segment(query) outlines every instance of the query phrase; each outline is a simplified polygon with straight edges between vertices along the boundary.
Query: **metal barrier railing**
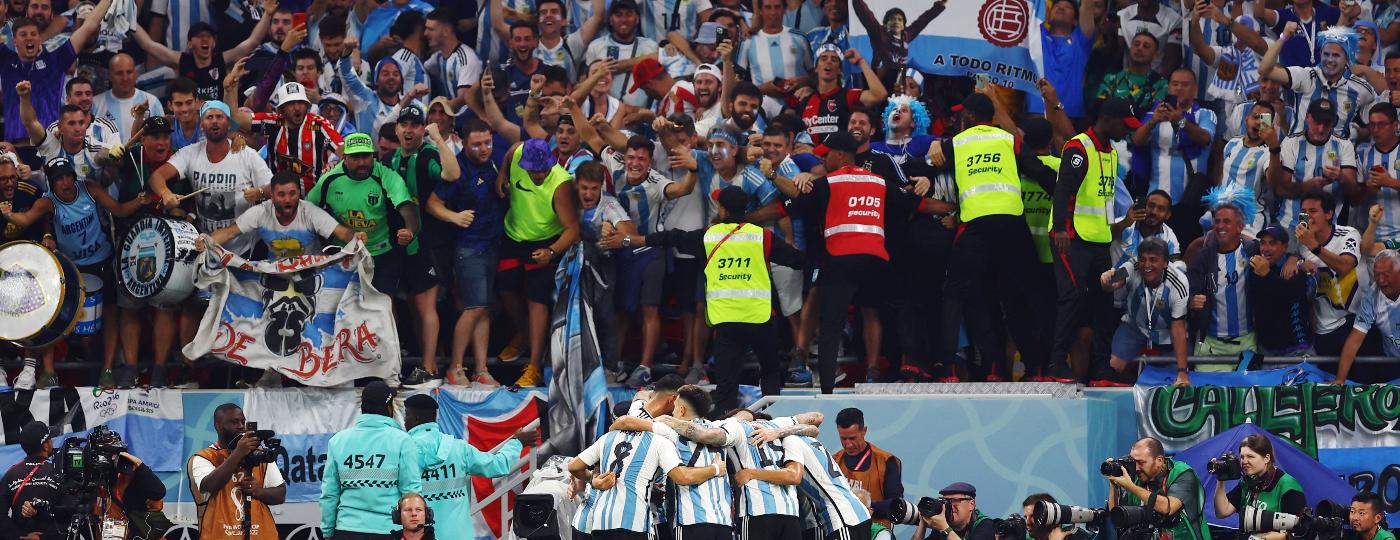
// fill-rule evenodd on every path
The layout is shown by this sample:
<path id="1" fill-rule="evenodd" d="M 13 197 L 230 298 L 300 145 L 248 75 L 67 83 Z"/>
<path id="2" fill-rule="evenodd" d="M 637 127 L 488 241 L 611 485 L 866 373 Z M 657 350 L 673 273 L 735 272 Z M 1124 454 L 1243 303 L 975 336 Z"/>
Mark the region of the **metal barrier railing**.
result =
<path id="1" fill-rule="evenodd" d="M 502 537 L 509 537 L 513 515 L 513 511 L 508 494 L 514 491 L 528 481 L 533 475 L 542 456 L 547 456 L 551 447 L 548 442 L 543 440 L 512 465 L 512 474 L 493 480 L 492 484 L 494 489 L 490 495 L 481 498 L 480 502 L 472 506 L 471 513 L 476 516 L 493 504 L 499 505 L 501 513 Z M 540 423 L 538 419 L 525 426 L 525 429 L 537 429 Z M 499 452 L 509 441 L 504 441 L 491 450 L 492 453 Z M 526 466 L 523 470 L 518 468 L 523 461 Z"/>

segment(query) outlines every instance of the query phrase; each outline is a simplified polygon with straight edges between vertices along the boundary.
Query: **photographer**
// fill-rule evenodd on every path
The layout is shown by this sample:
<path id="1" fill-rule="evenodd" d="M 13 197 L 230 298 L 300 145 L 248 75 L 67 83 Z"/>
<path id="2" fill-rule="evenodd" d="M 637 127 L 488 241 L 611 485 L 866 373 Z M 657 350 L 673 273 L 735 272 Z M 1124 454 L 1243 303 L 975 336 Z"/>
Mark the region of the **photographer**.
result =
<path id="1" fill-rule="evenodd" d="M 1385 527 L 1386 514 L 1382 497 L 1375 492 L 1360 492 L 1353 497 L 1351 502 L 1349 519 L 1352 531 L 1358 540 L 1395 540 L 1395 535 Z"/>
<path id="2" fill-rule="evenodd" d="M 38 540 L 41 535 L 55 539 L 60 535 L 58 521 L 51 513 L 51 506 L 60 499 L 60 480 L 49 458 L 53 451 L 53 444 L 48 427 L 40 421 L 31 421 L 22 428 L 19 434 L 19 442 L 26 455 L 25 459 L 14 465 L 0 479 L 0 500 L 4 500 L 9 511 L 0 515 L 0 538 L 17 538 L 21 540 Z"/>
<path id="3" fill-rule="evenodd" d="M 436 540 L 434 528 L 434 517 L 423 496 L 415 492 L 409 492 L 401 497 L 395 511 L 394 523 L 403 527 L 391 533 L 392 540 Z M 458 529 L 459 534 L 469 533 L 472 529 Z"/>
<path id="4" fill-rule="evenodd" d="M 930 517 L 922 517 L 912 538 L 922 538 L 926 540 L 994 540 L 996 535 L 994 522 L 976 508 L 976 487 L 964 482 L 955 482 L 938 493 L 946 499 L 945 510 Z M 926 526 L 932 532 L 924 536 Z"/>
<path id="5" fill-rule="evenodd" d="M 1239 508 L 1251 507 L 1269 511 L 1300 515 L 1307 504 L 1301 484 L 1293 477 L 1277 467 L 1272 443 L 1265 435 L 1249 435 L 1240 442 L 1238 460 L 1223 467 L 1229 470 L 1214 467 L 1221 460 L 1212 460 L 1211 473 L 1216 476 L 1217 485 L 1214 496 L 1215 514 L 1222 519 L 1234 515 Z M 1288 534 L 1280 531 L 1257 534 L 1267 540 L 1283 540 Z M 1240 482 L 1226 493 L 1225 480 L 1241 478 Z"/>
<path id="6" fill-rule="evenodd" d="M 1210 540 L 1203 513 L 1204 495 L 1198 477 L 1188 464 L 1167 458 L 1160 440 L 1149 437 L 1138 440 L 1132 447 L 1130 457 L 1136 464 L 1136 475 L 1120 464 L 1116 468 L 1120 474 L 1107 476 L 1110 483 L 1109 509 L 1119 506 L 1147 506 L 1157 518 L 1153 524 L 1173 540 Z"/>
<path id="7" fill-rule="evenodd" d="M 1027 540 L 1090 540 L 1091 536 L 1087 531 L 1072 525 L 1042 524 L 1034 520 L 1036 506 L 1042 502 L 1058 504 L 1057 500 L 1047 493 L 1038 493 L 1028 496 L 1023 502 L 1023 510 L 1027 526 Z M 1001 540 L 1013 540 L 1004 538 Z"/>
<path id="8" fill-rule="evenodd" d="M 859 482 L 870 495 L 876 521 L 887 528 L 891 527 L 890 508 L 891 501 L 904 498 L 904 490 L 901 475 L 902 466 L 900 458 L 866 441 L 867 427 L 862 410 L 855 408 L 848 408 L 840 411 L 837 416 L 837 429 L 842 448 L 834 457 L 841 471 L 848 479 Z"/>
<path id="9" fill-rule="evenodd" d="M 269 505 L 280 505 L 285 501 L 286 489 L 285 481 L 275 463 L 250 463 L 248 458 L 263 444 L 255 431 L 248 430 L 244 413 L 237 405 L 226 403 L 216 409 L 212 418 L 219 441 L 189 457 L 187 465 L 191 491 L 197 505 L 201 539 L 242 538 L 245 496 L 252 498 L 247 509 L 249 539 L 275 539 L 279 537 Z"/>

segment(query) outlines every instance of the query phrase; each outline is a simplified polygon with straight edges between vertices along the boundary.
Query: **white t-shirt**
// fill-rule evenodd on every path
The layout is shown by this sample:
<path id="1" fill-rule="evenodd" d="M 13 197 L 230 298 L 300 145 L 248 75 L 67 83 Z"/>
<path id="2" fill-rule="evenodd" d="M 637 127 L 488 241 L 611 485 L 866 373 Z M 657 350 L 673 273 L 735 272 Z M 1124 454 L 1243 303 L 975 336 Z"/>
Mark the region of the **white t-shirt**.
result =
<path id="1" fill-rule="evenodd" d="M 339 224 L 335 218 L 320 208 L 303 200 L 299 202 L 297 213 L 290 224 L 284 225 L 277 219 L 275 205 L 270 200 L 251 207 L 236 218 L 236 223 L 243 235 L 251 235 L 260 238 L 269 248 L 271 258 L 278 259 L 319 253 L 324 245 L 323 239 L 331 236 Z"/>
<path id="2" fill-rule="evenodd" d="M 266 186 L 271 182 L 272 172 L 254 149 L 245 148 L 236 153 L 230 151 L 219 163 L 211 163 L 206 152 L 208 141 L 202 140 L 176 152 L 168 162 L 183 176 L 188 177 L 193 190 L 209 189 L 196 196 L 196 229 L 208 233 L 233 224 L 236 218 L 252 206 L 245 198 L 244 191 L 249 188 Z M 229 242 L 224 248 L 246 256 L 256 239 L 252 236 L 244 235 Z"/>
<path id="3" fill-rule="evenodd" d="M 215 470 L 216 466 L 208 460 L 197 455 L 190 459 L 190 475 L 192 485 L 199 486 L 206 477 Z M 263 488 L 272 488 L 284 485 L 285 481 L 275 462 L 268 464 L 264 475 Z M 212 493 L 196 490 L 197 503 L 204 503 Z M 229 482 L 235 483 L 241 479 L 243 471 L 239 470 L 230 478 Z"/>

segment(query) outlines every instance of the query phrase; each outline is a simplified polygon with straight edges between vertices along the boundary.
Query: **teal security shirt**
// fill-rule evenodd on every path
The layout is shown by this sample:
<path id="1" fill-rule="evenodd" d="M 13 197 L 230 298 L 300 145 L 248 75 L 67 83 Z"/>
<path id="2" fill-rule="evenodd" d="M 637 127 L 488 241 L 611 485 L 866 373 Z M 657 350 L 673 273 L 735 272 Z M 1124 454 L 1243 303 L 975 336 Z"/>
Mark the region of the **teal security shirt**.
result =
<path id="1" fill-rule="evenodd" d="M 334 435 L 329 443 L 322 481 L 321 509 L 323 537 L 331 537 L 337 530 L 376 534 L 388 534 L 396 528 L 392 523 L 391 514 L 404 493 L 422 492 L 422 475 L 416 443 L 393 418 L 374 414 L 360 414 L 353 427 Z"/>
<path id="2" fill-rule="evenodd" d="M 474 539 L 474 526 L 471 510 L 473 498 L 471 494 L 471 476 L 500 477 L 509 474 L 518 460 L 523 445 L 513 437 L 496 453 L 483 452 L 463 440 L 442 433 L 437 423 L 425 423 L 414 427 L 408 432 L 417 444 L 418 456 L 422 471 L 422 493 L 434 515 L 436 537 L 443 540 Z"/>

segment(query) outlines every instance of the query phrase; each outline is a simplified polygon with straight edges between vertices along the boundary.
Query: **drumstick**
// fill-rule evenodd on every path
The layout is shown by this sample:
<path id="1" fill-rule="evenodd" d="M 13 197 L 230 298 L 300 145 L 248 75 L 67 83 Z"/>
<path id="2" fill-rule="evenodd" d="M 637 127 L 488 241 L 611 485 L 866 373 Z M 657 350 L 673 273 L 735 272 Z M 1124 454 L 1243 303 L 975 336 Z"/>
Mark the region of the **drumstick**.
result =
<path id="1" fill-rule="evenodd" d="M 205 187 L 187 194 L 183 195 L 177 197 L 177 203 L 185 200 L 186 199 L 207 191 L 210 187 Z"/>

